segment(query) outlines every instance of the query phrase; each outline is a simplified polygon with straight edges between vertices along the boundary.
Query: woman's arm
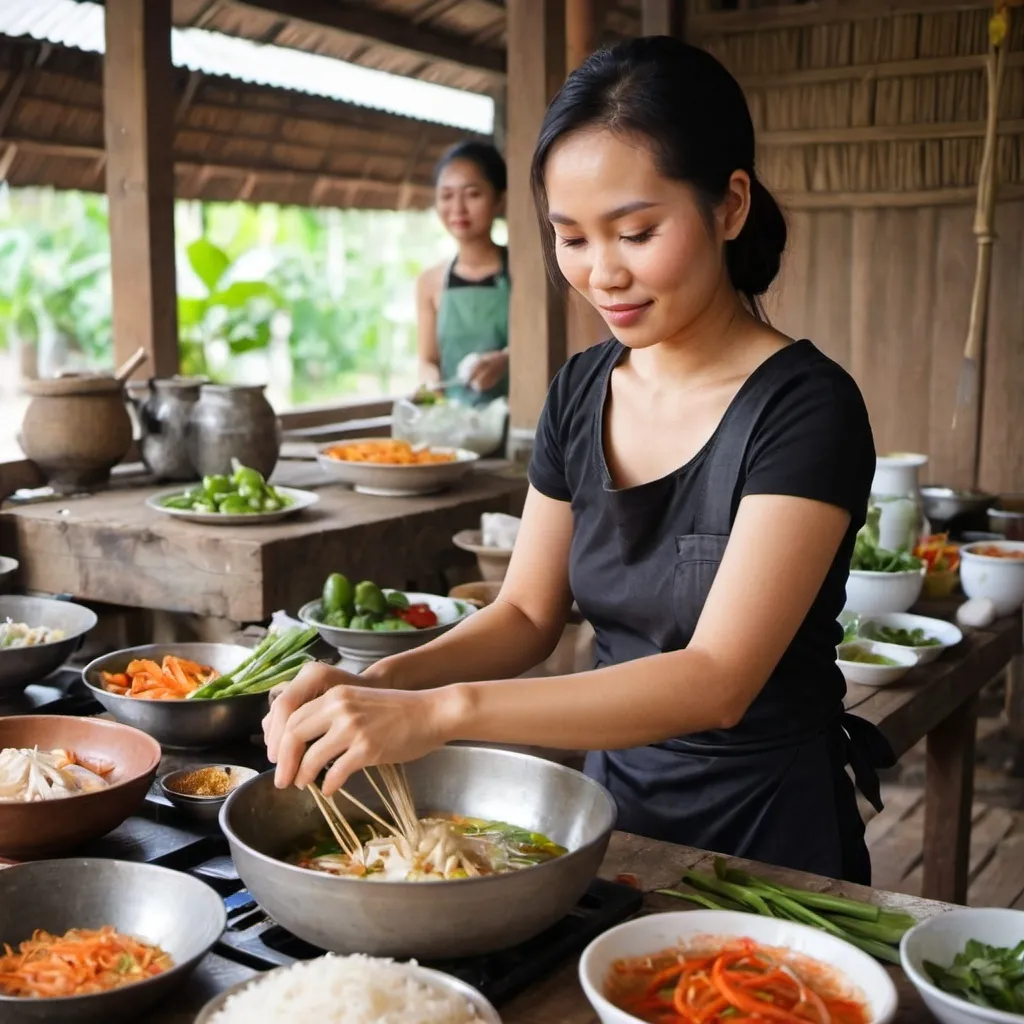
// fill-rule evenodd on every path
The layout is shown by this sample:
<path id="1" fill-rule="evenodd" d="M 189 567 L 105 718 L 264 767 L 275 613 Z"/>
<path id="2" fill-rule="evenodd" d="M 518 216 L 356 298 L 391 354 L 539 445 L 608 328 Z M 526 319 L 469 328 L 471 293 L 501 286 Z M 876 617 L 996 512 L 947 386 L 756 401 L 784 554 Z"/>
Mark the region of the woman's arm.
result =
<path id="1" fill-rule="evenodd" d="M 438 268 L 434 267 L 421 273 L 416 283 L 417 343 L 419 366 L 419 376 L 421 383 L 428 385 L 440 383 L 440 357 L 437 339 L 437 322 L 436 297 L 438 286 Z"/>
<path id="2" fill-rule="evenodd" d="M 552 653 L 563 633 L 571 601 L 568 577 L 569 552 L 573 528 L 570 504 L 550 499 L 531 487 L 528 493 L 518 536 L 504 582 L 496 601 L 429 644 L 383 660 L 367 668 L 361 676 L 377 685 L 412 690 L 425 689 L 455 683 L 517 676 L 543 662 Z"/>
<path id="3" fill-rule="evenodd" d="M 755 494 L 742 499 L 721 565 L 689 646 L 683 650 L 565 677 L 461 683 L 419 693 L 341 685 L 298 709 L 268 741 L 269 756 L 278 763 L 277 784 L 308 783 L 335 756 L 343 751 L 324 781 L 329 792 L 365 765 L 411 759 L 454 739 L 578 749 L 621 749 L 660 741 L 679 735 L 735 725 L 758 694 L 795 635 L 819 591 L 849 524 L 850 514 L 837 507 L 804 498 Z M 375 682 L 383 686 L 431 685 L 440 678 L 443 660 L 457 672 L 457 633 L 452 632 L 447 658 L 391 659 L 382 665 Z M 514 593 L 529 592 L 551 570 L 537 559 L 522 559 Z M 480 650 L 474 669 L 483 668 L 488 655 Z M 517 644 L 523 634 L 511 634 L 508 642 Z M 526 580 L 528 570 L 541 574 Z"/>

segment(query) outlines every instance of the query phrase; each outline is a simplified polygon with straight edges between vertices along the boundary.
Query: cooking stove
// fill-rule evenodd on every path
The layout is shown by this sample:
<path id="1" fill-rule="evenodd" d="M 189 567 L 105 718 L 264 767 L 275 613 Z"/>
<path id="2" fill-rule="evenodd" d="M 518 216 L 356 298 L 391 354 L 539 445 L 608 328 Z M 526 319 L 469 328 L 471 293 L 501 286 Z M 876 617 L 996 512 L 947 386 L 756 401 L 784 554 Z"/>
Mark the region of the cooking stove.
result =
<path id="1" fill-rule="evenodd" d="M 155 784 L 141 810 L 111 833 L 74 852 L 73 856 L 94 856 L 149 863 L 188 872 L 210 884 L 224 899 L 229 924 L 213 952 L 257 970 L 266 970 L 319 956 L 323 951 L 304 942 L 271 919 L 258 905 L 237 875 L 227 843 L 216 822 L 200 823 L 186 817 L 166 801 Z M 468 958 L 421 962 L 457 977 L 479 990 L 496 1006 L 511 999 L 580 954 L 593 938 L 640 910 L 643 894 L 627 886 L 596 878 L 576 906 L 566 917 L 538 936 L 508 951 Z M 77 671 L 62 669 L 17 697 L 0 704 L 0 714 L 95 714 L 102 710 L 85 688 Z M 227 750 L 212 752 L 166 751 L 160 772 L 225 757 Z M 262 770 L 269 766 L 261 749 L 252 744 L 239 744 L 226 759 Z"/>

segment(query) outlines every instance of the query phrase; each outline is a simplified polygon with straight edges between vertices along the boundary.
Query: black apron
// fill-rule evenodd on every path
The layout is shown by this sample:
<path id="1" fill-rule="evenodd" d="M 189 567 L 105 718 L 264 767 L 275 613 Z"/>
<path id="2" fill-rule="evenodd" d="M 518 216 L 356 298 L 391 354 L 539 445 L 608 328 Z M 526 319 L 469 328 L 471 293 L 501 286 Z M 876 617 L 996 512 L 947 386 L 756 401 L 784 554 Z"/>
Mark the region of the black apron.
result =
<path id="1" fill-rule="evenodd" d="M 610 790 L 619 808 L 618 828 L 652 838 L 869 885 L 871 868 L 854 787 L 845 769 L 850 765 L 858 788 L 878 812 L 882 807 L 877 769 L 896 764 L 891 747 L 876 727 L 839 706 L 829 715 L 801 724 L 798 733 L 766 726 L 764 735 L 752 738 L 747 728 L 740 741 L 732 741 L 728 730 L 680 738 L 629 750 L 590 752 L 585 772 Z M 676 538 L 678 564 L 672 585 L 675 607 L 686 609 L 676 620 L 671 642 L 661 649 L 681 649 L 690 641 L 725 550 L 742 487 L 747 450 L 759 420 L 779 387 L 786 386 L 783 372 L 766 365 L 766 377 L 755 390 L 740 391 L 709 447 L 692 535 Z M 665 567 L 649 564 L 651 589 L 660 584 L 654 577 Z M 767 689 L 758 702 L 763 719 Z M 628 520 L 628 497 L 622 520 Z"/>

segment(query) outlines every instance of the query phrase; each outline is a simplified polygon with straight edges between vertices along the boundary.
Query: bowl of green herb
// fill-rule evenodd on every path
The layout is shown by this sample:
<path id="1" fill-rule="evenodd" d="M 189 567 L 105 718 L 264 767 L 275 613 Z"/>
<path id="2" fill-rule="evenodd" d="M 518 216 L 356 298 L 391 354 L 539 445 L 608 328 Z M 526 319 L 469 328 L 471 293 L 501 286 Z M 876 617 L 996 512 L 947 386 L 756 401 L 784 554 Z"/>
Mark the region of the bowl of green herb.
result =
<path id="1" fill-rule="evenodd" d="M 905 612 L 914 605 L 921 595 L 926 571 L 925 563 L 907 550 L 893 551 L 881 547 L 879 543 L 879 510 L 874 508 L 869 510 L 865 524 L 857 533 L 847 584 L 844 611 L 855 612 L 862 616 Z"/>
<path id="2" fill-rule="evenodd" d="M 1024 911 L 998 908 L 958 908 L 925 920 L 906 933 L 900 943 L 901 966 L 928 1008 L 942 1024 L 1019 1024 L 1024 1018 Z"/>

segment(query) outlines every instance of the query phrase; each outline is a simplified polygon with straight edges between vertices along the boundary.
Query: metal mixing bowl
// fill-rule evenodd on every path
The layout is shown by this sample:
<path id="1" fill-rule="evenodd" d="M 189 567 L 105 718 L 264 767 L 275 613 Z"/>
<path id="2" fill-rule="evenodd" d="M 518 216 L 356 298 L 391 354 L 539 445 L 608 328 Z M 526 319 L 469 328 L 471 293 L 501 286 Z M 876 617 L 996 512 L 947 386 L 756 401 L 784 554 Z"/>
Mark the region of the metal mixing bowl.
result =
<path id="1" fill-rule="evenodd" d="M 222 673 L 232 670 L 251 654 L 250 649 L 239 645 L 215 643 L 182 643 L 167 645 L 147 645 L 122 650 L 94 659 L 83 671 L 83 679 L 99 703 L 119 721 L 144 731 L 169 748 L 200 749 L 215 746 L 260 732 L 262 719 L 268 711 L 269 699 L 266 693 L 207 700 L 148 700 L 114 694 L 103 688 L 102 672 L 119 673 L 134 659 L 149 659 L 159 662 L 167 655 L 176 655 L 214 668 Z"/>
<path id="2" fill-rule="evenodd" d="M 969 513 L 980 513 L 992 503 L 992 495 L 978 491 L 962 490 L 937 485 L 921 486 L 922 505 L 929 520 L 936 524 L 944 524 L 958 516 Z"/>
<path id="3" fill-rule="evenodd" d="M 89 608 L 71 602 L 49 598 L 6 595 L 0 597 L 0 622 L 7 620 L 35 627 L 42 626 L 63 631 L 64 638 L 56 642 L 27 647 L 0 648 L 0 697 L 23 690 L 26 686 L 45 677 L 58 668 L 77 650 L 85 635 L 96 625 L 97 617 Z"/>
<path id="4" fill-rule="evenodd" d="M 225 904 L 212 888 L 188 874 L 153 865 L 95 858 L 77 858 L 33 862 L 0 871 L 0 947 L 5 942 L 16 948 L 38 928 L 59 935 L 72 928 L 97 929 L 106 925 L 160 947 L 172 957 L 173 967 L 151 979 L 106 993 L 55 999 L 30 999 L 0 996 L 0 1019 L 6 1024 L 100 1024 L 131 1021 L 179 985 L 218 940 L 226 924 Z"/>
<path id="5" fill-rule="evenodd" d="M 507 874 L 464 880 L 421 882 L 381 882 L 338 877 L 293 866 L 280 859 L 305 846 L 310 836 L 324 832 L 324 822 L 308 792 L 293 787 L 278 790 L 269 771 L 236 789 L 221 810 L 220 824 L 229 842 L 238 874 L 263 909 L 279 924 L 311 944 L 333 952 L 427 959 L 478 955 L 515 946 L 558 922 L 570 912 L 597 874 L 617 816 L 613 799 L 602 786 L 572 769 L 523 753 L 469 746 L 449 746 L 406 766 L 413 797 L 421 814 L 440 811 L 509 822 L 542 833 L 569 850 L 563 857 Z M 345 788 L 378 813 L 381 802 L 360 773 Z"/>

